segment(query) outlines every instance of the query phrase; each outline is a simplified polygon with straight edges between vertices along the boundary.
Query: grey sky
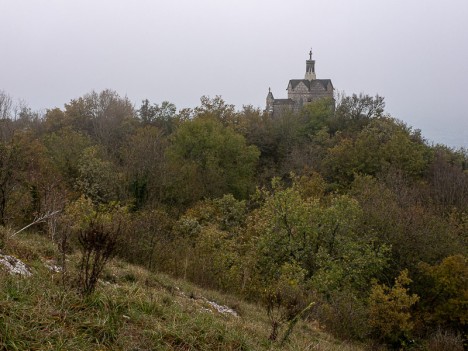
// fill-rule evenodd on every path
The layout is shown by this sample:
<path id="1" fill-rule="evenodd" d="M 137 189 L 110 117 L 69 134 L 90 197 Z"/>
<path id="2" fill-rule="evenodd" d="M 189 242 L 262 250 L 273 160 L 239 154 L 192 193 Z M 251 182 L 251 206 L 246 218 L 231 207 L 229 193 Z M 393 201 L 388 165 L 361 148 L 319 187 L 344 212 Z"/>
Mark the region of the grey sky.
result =
<path id="1" fill-rule="evenodd" d="M 462 0 L 358 0 L 228 0 L 178 0 L 166 1 L 120 0 L 0 0 L 0 88 L 15 98 L 23 99 L 34 109 L 61 107 L 70 100 L 91 91 L 109 88 L 129 97 L 138 106 L 144 97 L 157 104 L 166 99 L 180 108 L 197 106 L 202 95 L 219 95 L 240 109 L 245 103 L 264 108 L 266 94 L 270 86 L 276 98 L 286 97 L 286 86 L 289 79 L 303 77 L 308 50 L 313 47 L 317 78 L 331 78 L 336 89 L 350 94 L 361 92 L 385 96 L 388 112 L 423 132 L 427 139 L 457 147 L 468 145 L 468 0 Z"/>

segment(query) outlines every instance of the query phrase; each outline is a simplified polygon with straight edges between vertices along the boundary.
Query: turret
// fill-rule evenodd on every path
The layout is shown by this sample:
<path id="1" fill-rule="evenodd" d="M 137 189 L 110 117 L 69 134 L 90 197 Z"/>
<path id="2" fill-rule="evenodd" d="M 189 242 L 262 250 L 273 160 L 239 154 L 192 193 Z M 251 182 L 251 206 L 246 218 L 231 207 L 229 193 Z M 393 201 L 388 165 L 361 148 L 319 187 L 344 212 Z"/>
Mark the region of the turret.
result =
<path id="1" fill-rule="evenodd" d="M 270 113 L 274 112 L 273 111 L 273 107 L 274 99 L 273 95 L 271 91 L 271 88 L 269 88 L 269 91 L 266 100 L 266 111 Z"/>
<path id="2" fill-rule="evenodd" d="M 315 60 L 312 60 L 312 49 L 309 53 L 309 60 L 306 60 L 306 68 L 305 79 L 311 81 L 316 79 L 315 68 Z"/>

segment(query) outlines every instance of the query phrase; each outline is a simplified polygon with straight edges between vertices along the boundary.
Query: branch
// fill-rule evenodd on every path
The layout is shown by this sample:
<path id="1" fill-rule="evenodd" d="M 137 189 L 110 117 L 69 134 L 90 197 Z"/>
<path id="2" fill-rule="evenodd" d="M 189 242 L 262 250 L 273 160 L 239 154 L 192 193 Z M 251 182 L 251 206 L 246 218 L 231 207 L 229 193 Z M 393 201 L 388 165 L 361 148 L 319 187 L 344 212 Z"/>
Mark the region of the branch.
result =
<path id="1" fill-rule="evenodd" d="M 61 212 L 59 211 L 61 210 L 57 210 L 55 211 L 47 212 L 43 215 L 34 219 L 34 221 L 17 231 L 10 236 L 10 238 L 13 237 L 19 233 L 32 226 L 39 223 L 42 223 L 51 218 Z"/>

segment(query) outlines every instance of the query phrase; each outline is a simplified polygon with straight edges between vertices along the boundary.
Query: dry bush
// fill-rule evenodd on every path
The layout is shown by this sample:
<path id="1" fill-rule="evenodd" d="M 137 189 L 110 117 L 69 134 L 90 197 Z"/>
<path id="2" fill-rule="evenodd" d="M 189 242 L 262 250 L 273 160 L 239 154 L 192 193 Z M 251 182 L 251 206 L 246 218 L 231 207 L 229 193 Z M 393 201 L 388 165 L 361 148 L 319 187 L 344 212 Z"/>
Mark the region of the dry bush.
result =
<path id="1" fill-rule="evenodd" d="M 448 351 L 446 350 L 455 351 L 464 351 L 463 341 L 462 337 L 453 333 L 439 329 L 428 341 L 427 345 L 427 349 L 433 351 Z"/>
<path id="2" fill-rule="evenodd" d="M 120 226 L 116 229 L 110 228 L 106 228 L 101 224 L 92 222 L 88 228 L 80 231 L 78 239 L 82 256 L 80 265 L 79 282 L 80 289 L 84 295 L 89 295 L 94 291 L 98 280 L 108 260 L 115 254 L 118 235 L 120 231 Z"/>
<path id="3" fill-rule="evenodd" d="M 329 298 L 327 302 L 319 303 L 315 311 L 314 316 L 325 326 L 327 331 L 333 335 L 341 339 L 350 340 L 356 339 L 361 340 L 366 338 L 369 334 L 368 317 L 367 310 L 363 302 L 356 297 L 350 292 L 342 291 L 344 292 L 334 292 Z"/>

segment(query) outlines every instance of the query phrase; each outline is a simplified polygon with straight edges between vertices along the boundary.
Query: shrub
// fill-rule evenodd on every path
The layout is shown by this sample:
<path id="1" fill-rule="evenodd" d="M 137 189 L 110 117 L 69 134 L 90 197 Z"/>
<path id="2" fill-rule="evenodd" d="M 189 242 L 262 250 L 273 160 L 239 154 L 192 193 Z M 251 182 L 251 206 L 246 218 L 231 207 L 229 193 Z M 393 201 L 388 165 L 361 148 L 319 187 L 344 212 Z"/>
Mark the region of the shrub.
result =
<path id="1" fill-rule="evenodd" d="M 117 242 L 117 238 L 120 231 L 120 226 L 115 230 L 111 228 L 105 228 L 103 224 L 92 222 L 88 228 L 80 231 L 78 239 L 82 256 L 80 265 L 79 280 L 80 289 L 84 295 L 89 295 L 94 291 L 98 280 L 107 262 L 115 253 Z"/>
<path id="2" fill-rule="evenodd" d="M 265 290 L 263 298 L 269 320 L 270 320 L 272 329 L 270 334 L 269 339 L 273 341 L 277 339 L 279 331 L 283 323 L 293 321 L 298 314 L 307 307 L 307 298 L 304 287 L 305 271 L 295 263 L 285 263 L 280 270 L 280 274 L 276 281 L 272 282 Z M 290 330 L 285 337 L 289 336 Z"/>
<path id="3" fill-rule="evenodd" d="M 326 328 L 328 332 L 341 339 L 355 339 L 362 340 L 367 337 L 369 333 L 368 329 L 368 316 L 367 309 L 364 302 L 356 297 L 351 291 L 336 291 L 331 294 L 327 300 L 319 304 L 315 312 L 315 316 Z"/>
<path id="4" fill-rule="evenodd" d="M 448 350 L 453 351 L 463 351 L 464 349 L 463 344 L 463 340 L 461 336 L 448 331 L 444 331 L 439 329 L 428 341 L 427 345 L 427 349 L 433 351 L 444 351 Z"/>

